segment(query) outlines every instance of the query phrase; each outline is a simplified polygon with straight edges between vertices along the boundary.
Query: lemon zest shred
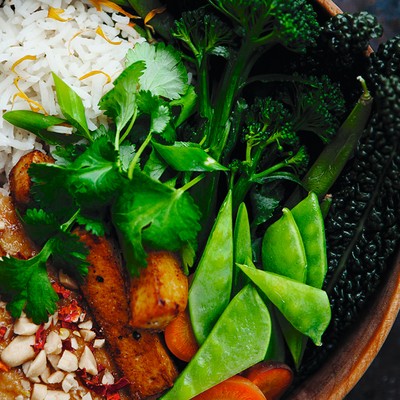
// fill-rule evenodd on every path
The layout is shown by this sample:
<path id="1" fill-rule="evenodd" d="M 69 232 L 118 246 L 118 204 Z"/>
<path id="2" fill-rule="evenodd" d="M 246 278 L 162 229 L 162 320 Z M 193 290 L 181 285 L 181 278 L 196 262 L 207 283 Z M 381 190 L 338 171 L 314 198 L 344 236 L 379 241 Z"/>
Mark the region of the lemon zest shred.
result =
<path id="1" fill-rule="evenodd" d="M 108 38 L 105 34 L 100 26 L 98 26 L 96 30 L 96 34 L 97 34 L 102 37 L 109 43 L 113 45 L 119 45 L 123 42 L 121 41 L 113 41 Z"/>
<path id="2" fill-rule="evenodd" d="M 90 72 L 85 74 L 78 79 L 81 80 L 81 81 L 85 79 L 95 75 L 100 74 L 104 75 L 106 78 L 106 84 L 110 83 L 112 79 L 111 76 L 103 71 L 99 70 L 94 70 Z"/>
<path id="3" fill-rule="evenodd" d="M 23 57 L 14 62 L 12 66 L 11 67 L 11 71 L 18 75 L 18 74 L 15 69 L 16 69 L 17 66 L 26 60 L 35 60 L 38 58 L 34 55 L 27 55 Z"/>
<path id="4" fill-rule="evenodd" d="M 63 14 L 65 10 L 60 8 L 56 8 L 49 6 L 47 18 L 51 18 L 61 22 L 66 22 L 72 19 L 73 18 L 68 18 L 66 19 L 61 17 L 61 14 Z"/>
<path id="5" fill-rule="evenodd" d="M 165 12 L 166 8 L 165 6 L 151 10 L 145 17 L 144 20 L 144 26 L 148 28 L 152 31 L 153 35 L 155 32 L 155 31 L 154 27 L 147 23 L 150 21 L 157 15 L 162 13 Z"/>
<path id="6" fill-rule="evenodd" d="M 132 19 L 140 19 L 141 17 L 132 14 L 128 12 L 118 5 L 108 0 L 90 0 L 91 2 L 95 7 L 97 11 L 102 11 L 102 6 L 104 6 L 112 9 Z"/>
<path id="7" fill-rule="evenodd" d="M 20 88 L 18 84 L 20 77 L 16 77 L 14 80 L 14 84 L 19 92 L 15 93 L 12 99 L 12 104 L 14 104 L 16 98 L 19 97 L 28 102 L 29 105 L 32 111 L 37 112 L 41 110 L 43 111 L 45 115 L 48 115 L 43 106 L 38 102 L 29 98 Z"/>
<path id="8" fill-rule="evenodd" d="M 71 44 L 72 41 L 78 36 L 85 32 L 87 30 L 81 30 L 77 32 L 69 39 L 67 47 L 68 47 L 68 52 L 71 56 L 72 53 L 70 48 Z"/>

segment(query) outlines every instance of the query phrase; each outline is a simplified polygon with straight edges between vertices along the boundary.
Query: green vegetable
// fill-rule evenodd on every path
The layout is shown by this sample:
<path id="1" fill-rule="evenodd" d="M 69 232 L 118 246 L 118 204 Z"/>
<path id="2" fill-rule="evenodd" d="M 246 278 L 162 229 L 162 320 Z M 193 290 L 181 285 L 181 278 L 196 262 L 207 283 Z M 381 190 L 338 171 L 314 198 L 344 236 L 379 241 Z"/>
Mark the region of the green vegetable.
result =
<path id="1" fill-rule="evenodd" d="M 232 300 L 218 320 L 209 335 L 196 354 L 179 376 L 170 390 L 159 398 L 165 400 L 188 400 L 220 382 L 243 371 L 263 359 L 268 346 L 271 328 L 269 312 L 256 290 L 250 285 L 246 285 Z"/>
<path id="2" fill-rule="evenodd" d="M 268 228 L 263 238 L 262 247 L 262 263 L 265 270 L 285 276 L 300 282 L 306 282 L 307 272 L 307 260 L 302 238 L 298 227 L 289 209 L 284 208 L 282 217 Z"/>
<path id="3" fill-rule="evenodd" d="M 303 179 L 303 184 L 306 190 L 315 192 L 320 199 L 326 194 L 338 177 L 349 159 L 353 154 L 360 137 L 364 130 L 370 116 L 372 105 L 372 98 L 365 84 L 364 80 L 360 78 L 363 88 L 363 93 L 354 107 L 352 111 L 340 128 L 335 137 L 329 145 L 325 146 L 323 150 Z"/>
<path id="4" fill-rule="evenodd" d="M 238 265 L 241 269 L 260 289 L 277 308 L 282 314 L 298 331 L 311 338 L 318 347 L 322 345 L 321 338 L 330 321 L 331 314 L 329 300 L 325 291 L 321 290 L 274 273 L 259 270 L 255 268 L 244 265 Z"/>
<path id="5" fill-rule="evenodd" d="M 292 215 L 300 233 L 306 256 L 307 264 L 307 274 L 306 283 L 314 287 L 321 289 L 323 285 L 327 270 L 326 244 L 324 223 L 320 205 L 316 193 L 310 192 L 308 196 L 291 210 Z"/>
<path id="6" fill-rule="evenodd" d="M 232 200 L 232 195 L 229 190 L 227 197 L 222 205 L 201 258 L 196 269 L 193 281 L 189 290 L 188 304 L 192 323 L 193 331 L 197 340 L 200 345 L 204 342 L 218 319 L 230 301 L 232 285 L 233 263 Z"/>

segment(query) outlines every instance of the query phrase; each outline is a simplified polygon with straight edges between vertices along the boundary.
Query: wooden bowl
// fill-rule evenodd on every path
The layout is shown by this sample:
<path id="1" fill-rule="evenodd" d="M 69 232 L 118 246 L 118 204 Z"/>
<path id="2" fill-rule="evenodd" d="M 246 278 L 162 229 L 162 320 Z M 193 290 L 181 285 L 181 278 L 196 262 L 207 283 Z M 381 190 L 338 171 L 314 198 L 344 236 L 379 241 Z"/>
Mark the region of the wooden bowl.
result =
<path id="1" fill-rule="evenodd" d="M 319 370 L 312 375 L 289 396 L 289 400 L 336 400 L 343 399 L 357 383 L 373 361 L 387 337 L 395 321 L 400 308 L 400 254 L 397 255 L 396 262 L 388 269 L 386 278 L 377 292 L 373 302 L 352 329 L 347 336 L 345 336 L 335 352 L 329 356 Z M 314 0 L 328 15 L 335 15 L 342 11 L 332 0 Z"/>

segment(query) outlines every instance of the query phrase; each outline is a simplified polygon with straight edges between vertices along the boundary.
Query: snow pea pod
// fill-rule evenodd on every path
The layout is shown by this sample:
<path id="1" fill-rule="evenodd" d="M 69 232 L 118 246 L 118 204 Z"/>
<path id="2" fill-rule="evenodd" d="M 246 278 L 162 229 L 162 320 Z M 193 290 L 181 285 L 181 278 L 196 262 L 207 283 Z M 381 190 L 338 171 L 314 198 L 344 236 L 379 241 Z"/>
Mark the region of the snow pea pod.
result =
<path id="1" fill-rule="evenodd" d="M 269 226 L 264 235 L 262 245 L 262 263 L 265 270 L 279 274 L 296 280 L 304 283 L 307 275 L 307 262 L 306 255 L 301 235 L 296 223 L 290 210 L 284 207 L 282 217 L 271 225 Z"/>
<path id="2" fill-rule="evenodd" d="M 221 207 L 199 263 L 196 270 L 192 284 L 189 291 L 188 303 L 193 330 L 197 341 L 201 345 L 207 337 L 215 323 L 222 313 L 230 301 L 232 285 L 233 265 L 233 241 L 232 206 L 232 192 L 229 191 L 225 200 Z"/>
<path id="3" fill-rule="evenodd" d="M 326 241 L 325 236 L 324 222 L 318 197 L 315 193 L 310 192 L 307 197 L 295 206 L 291 211 L 294 219 L 301 235 L 305 251 L 307 263 L 307 274 L 306 283 L 317 288 L 322 288 L 323 283 L 326 275 L 327 269 Z"/>
<path id="4" fill-rule="evenodd" d="M 247 209 L 245 203 L 241 203 L 238 209 L 234 230 L 234 257 L 233 290 L 236 293 L 248 283 L 248 279 L 236 265 L 236 263 L 243 264 L 247 264 L 248 260 L 252 261 L 252 248 L 250 226 Z"/>
<path id="5" fill-rule="evenodd" d="M 252 266 L 238 265 L 241 269 L 260 289 L 279 310 L 282 314 L 290 323 L 295 328 L 306 336 L 310 337 L 317 346 L 322 345 L 321 338 L 329 323 L 331 318 L 331 312 L 329 300 L 325 291 L 313 287 L 296 281 L 277 274 L 257 269 Z"/>
<path id="6" fill-rule="evenodd" d="M 209 335 L 194 357 L 178 377 L 173 387 L 159 399 L 166 400 L 188 400 L 211 387 L 251 366 L 264 359 L 270 336 L 270 316 L 268 310 L 254 286 L 249 284 L 242 289 L 232 300 L 217 322 Z"/>

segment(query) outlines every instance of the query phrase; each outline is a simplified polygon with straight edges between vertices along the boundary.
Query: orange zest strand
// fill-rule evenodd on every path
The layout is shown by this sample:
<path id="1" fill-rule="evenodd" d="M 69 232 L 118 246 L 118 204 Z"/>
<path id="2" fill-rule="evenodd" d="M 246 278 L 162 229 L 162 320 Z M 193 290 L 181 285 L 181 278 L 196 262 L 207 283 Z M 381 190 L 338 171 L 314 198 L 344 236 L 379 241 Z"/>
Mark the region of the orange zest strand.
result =
<path id="1" fill-rule="evenodd" d="M 31 99 L 21 90 L 18 84 L 20 77 L 18 77 L 14 79 L 14 84 L 17 88 L 18 92 L 14 94 L 12 101 L 13 104 L 15 100 L 18 96 L 28 102 L 30 107 L 32 111 L 37 112 L 41 110 L 46 114 L 47 114 L 43 106 L 39 103 L 38 102 Z"/>
<path id="2" fill-rule="evenodd" d="M 151 20 L 157 15 L 163 13 L 166 9 L 165 5 L 164 7 L 160 7 L 152 10 L 146 15 L 144 19 L 144 23 L 145 27 L 149 28 L 153 33 L 154 35 L 155 31 L 154 28 L 150 25 L 147 23 Z"/>
<path id="3" fill-rule="evenodd" d="M 47 18 L 51 18 L 61 22 L 66 22 L 72 19 L 73 18 L 68 18 L 66 19 L 61 17 L 61 14 L 63 14 L 65 10 L 58 8 L 54 8 L 50 6 L 49 6 Z"/>
<path id="4" fill-rule="evenodd" d="M 266 400 L 266 398 L 257 386 L 248 379 L 238 375 L 236 375 L 224 381 L 200 394 L 192 399 L 195 400 L 262 400 Z"/>
<path id="5" fill-rule="evenodd" d="M 92 5 L 93 4 L 97 11 L 102 11 L 102 6 L 104 6 L 112 9 L 130 18 L 135 19 L 139 19 L 140 17 L 132 14 L 128 12 L 118 5 L 108 0 L 91 0 Z"/>
<path id="6" fill-rule="evenodd" d="M 69 38 L 68 45 L 68 51 L 71 56 L 72 53 L 70 49 L 71 43 L 74 39 L 86 31 L 82 30 L 80 31 L 79 31 L 72 36 L 70 40 Z"/>
<path id="7" fill-rule="evenodd" d="M 199 347 L 195 338 L 192 328 L 188 311 L 186 310 L 178 315 L 177 317 L 168 324 L 164 332 L 165 341 L 168 348 L 176 357 L 183 361 L 188 362 L 191 360 L 196 353 Z"/>
<path id="8" fill-rule="evenodd" d="M 14 62 L 10 70 L 16 74 L 17 74 L 16 70 L 15 69 L 17 66 L 26 60 L 35 60 L 38 58 L 34 55 L 27 55 L 23 57 Z"/>
<path id="9" fill-rule="evenodd" d="M 98 28 L 96 30 L 96 34 L 97 34 L 102 37 L 109 43 L 113 45 L 119 45 L 123 42 L 121 41 L 111 41 L 105 34 L 100 26 L 98 26 Z"/>
<path id="10" fill-rule="evenodd" d="M 94 70 L 90 72 L 85 74 L 78 79 L 81 80 L 81 81 L 85 79 L 95 75 L 100 74 L 104 75 L 106 78 L 106 84 L 110 83 L 112 79 L 111 76 L 103 71 L 99 70 Z"/>

